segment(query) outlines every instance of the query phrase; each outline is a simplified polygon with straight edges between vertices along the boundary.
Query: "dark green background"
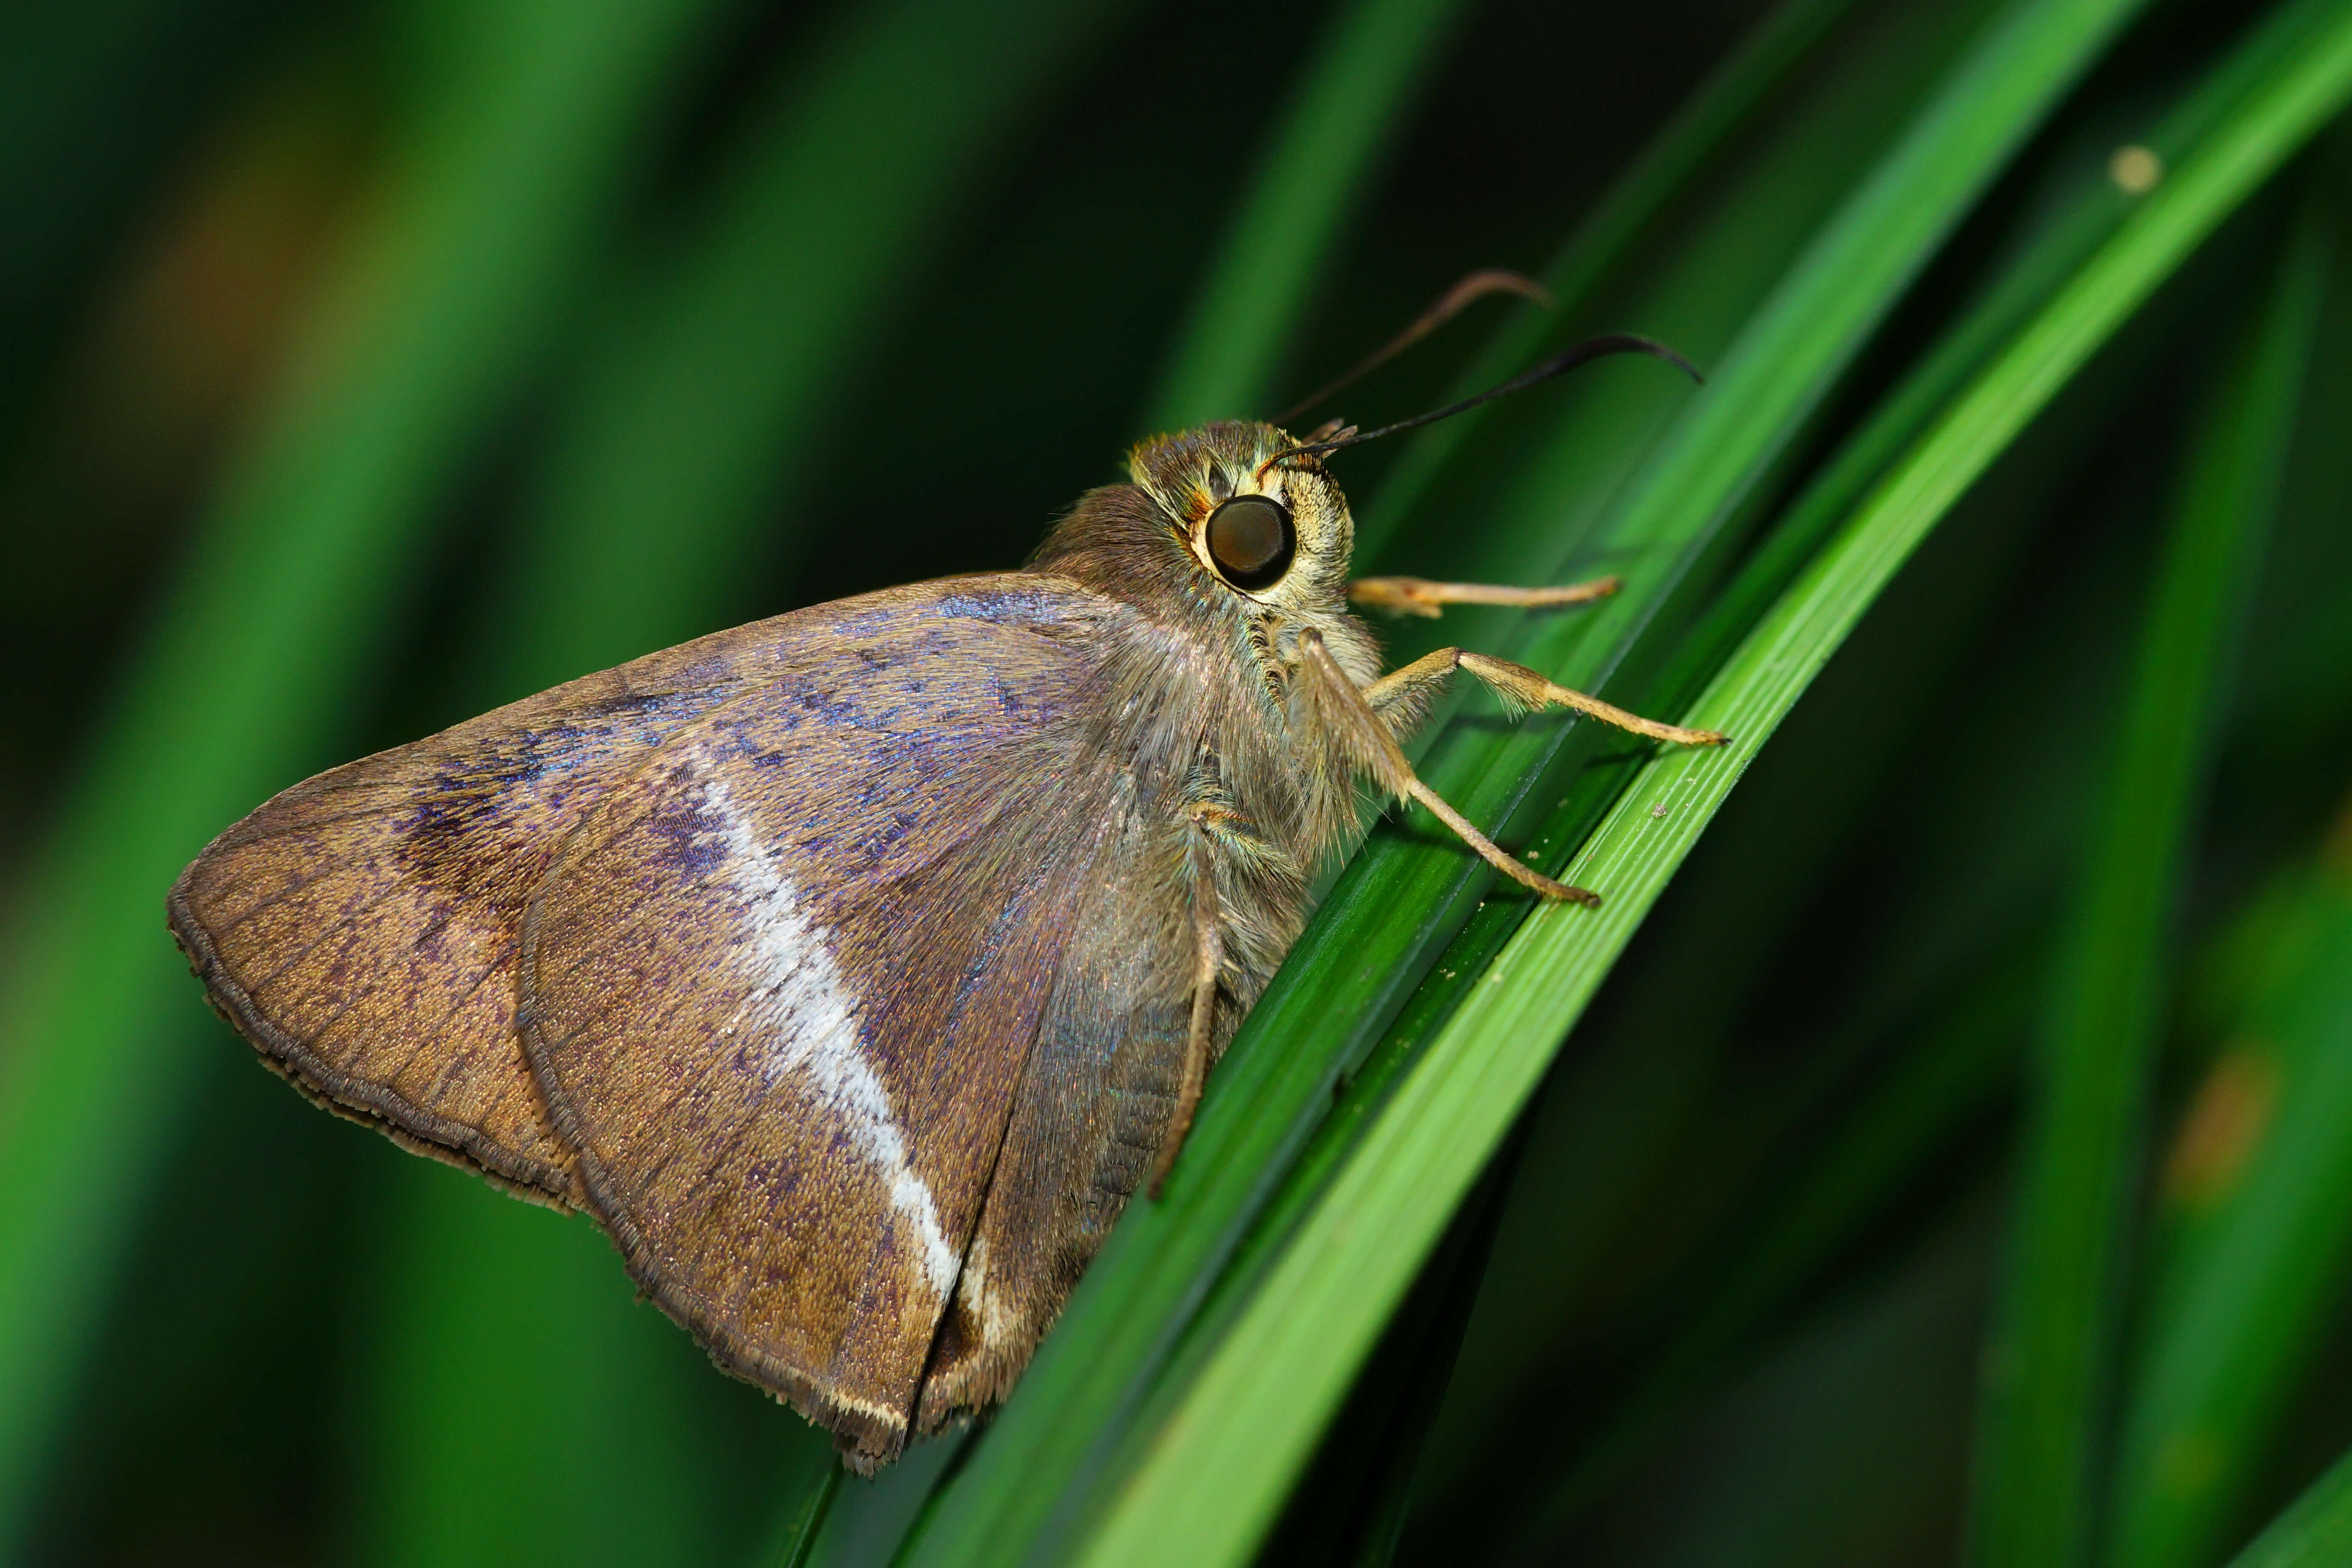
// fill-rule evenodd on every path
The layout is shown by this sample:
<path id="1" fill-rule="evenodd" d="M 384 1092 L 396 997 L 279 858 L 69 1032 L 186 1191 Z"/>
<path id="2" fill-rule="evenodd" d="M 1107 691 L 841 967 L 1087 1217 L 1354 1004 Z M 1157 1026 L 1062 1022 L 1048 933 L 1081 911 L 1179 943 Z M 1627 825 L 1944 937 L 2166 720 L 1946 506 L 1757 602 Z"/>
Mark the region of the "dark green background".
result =
<path id="1" fill-rule="evenodd" d="M 58 1242 L 5 1291 L 16 1415 L 0 1449 L 0 1556 L 63 1563 L 779 1562 L 825 1450 L 798 1418 L 719 1375 L 648 1306 L 588 1224 L 526 1208 L 304 1105 L 205 1011 L 161 928 L 169 867 L 273 788 L 695 632 L 889 583 L 1018 563 L 1048 521 L 1149 430 L 1252 182 L 1343 8 L 1160 3 L 790 8 L 715 0 L 285 5 L 273 0 L 24 0 L 0 17 L 0 921 L 16 959 L 0 968 L 0 1140 L 18 1140 L 0 1209 Z M 1410 1300 L 1267 1548 L 1267 1561 L 1887 1564 L 1955 1559 L 1967 1537 L 1981 1355 L 2015 1205 L 2028 1074 L 2118 805 L 2118 739 L 2189 466 L 2224 418 L 2283 258 L 2300 245 L 2321 281 L 2244 579 L 2200 665 L 2219 705 L 2163 795 L 2187 826 L 2139 999 L 2158 1033 L 2124 1169 L 2131 1214 L 2098 1395 L 2101 1510 L 2083 1561 L 2219 1563 L 2352 1441 L 2343 1265 L 2352 1236 L 2352 1096 L 2326 1091 L 2352 1024 L 2352 273 L 2346 270 L 2347 144 L 2332 132 L 2285 167 L 2096 358 L 1908 565 L 1770 747 L 1654 913 Z M 1473 266 L 1541 270 L 1766 10 L 1732 0 L 1564 7 L 1489 0 L 1433 32 L 1298 308 L 1265 356 L 1275 406 L 1364 352 Z M 1759 481 L 1683 615 L 1721 599 L 1786 506 L 2118 144 L 2190 96 L 2280 5 L 2153 4 L 2024 142 Z M 1679 257 L 1769 277 L 1994 5 L 1814 3 L 1829 26 L 1717 145 L 1572 325 L 1650 331 L 1642 283 Z M 2251 1394 L 2191 1480 L 2197 1521 L 2131 1536 L 2126 1428 L 2183 1280 L 2237 1232 L 2305 1226 L 2262 1321 L 2189 1335 Z M 1560 405 L 1548 388 L 1496 418 L 1380 538 L 1374 568 L 1456 572 Z M 127 1063 L 33 1161 L 28 1060 L 74 1037 L 23 998 L 64 974 Z M 1339 403 L 1367 423 L 1442 400 L 1517 306 L 1491 304 Z M 846 1489 L 818 1560 L 887 1562 L 941 1448 L 878 1490 Z M 2237 1105 L 2250 1155 L 2200 1188 L 2193 1132 Z M 153 880 L 142 947 L 67 906 Z M 2318 1106 L 2273 1187 L 2233 1187 L 2292 1105 Z M 1515 634 L 1476 616 L 1392 631 L 1398 652 Z M 1681 700 L 1701 676 L 1637 665 L 1624 700 Z M 1341 470 L 1369 516 L 1394 457 L 1373 447 Z M 1798 148 L 1765 180 L 1738 160 L 1780 135 Z M 252 565 L 316 546 L 321 564 L 263 581 Z"/>

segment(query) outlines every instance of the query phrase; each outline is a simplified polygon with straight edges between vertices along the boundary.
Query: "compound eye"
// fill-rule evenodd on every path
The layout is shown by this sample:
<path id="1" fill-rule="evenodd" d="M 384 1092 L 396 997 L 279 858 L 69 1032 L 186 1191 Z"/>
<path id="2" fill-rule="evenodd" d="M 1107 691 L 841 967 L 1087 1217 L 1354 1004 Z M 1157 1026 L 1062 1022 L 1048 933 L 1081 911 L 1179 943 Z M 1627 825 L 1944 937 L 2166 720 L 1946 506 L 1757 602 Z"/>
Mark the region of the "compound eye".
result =
<path id="1" fill-rule="evenodd" d="M 1209 517 L 1204 536 L 1209 554 L 1218 572 L 1235 587 L 1253 592 L 1272 586 L 1287 573 L 1297 544 L 1289 510 L 1269 497 L 1255 494 L 1237 496 L 1219 506 Z"/>

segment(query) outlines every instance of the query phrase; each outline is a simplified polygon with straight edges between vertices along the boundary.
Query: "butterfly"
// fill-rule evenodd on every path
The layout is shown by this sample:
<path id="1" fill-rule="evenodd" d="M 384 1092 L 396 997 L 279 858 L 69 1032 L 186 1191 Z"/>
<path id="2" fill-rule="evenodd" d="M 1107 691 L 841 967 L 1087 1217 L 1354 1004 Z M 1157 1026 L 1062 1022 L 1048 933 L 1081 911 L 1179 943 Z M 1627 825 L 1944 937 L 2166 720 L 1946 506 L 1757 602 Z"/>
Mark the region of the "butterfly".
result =
<path id="1" fill-rule="evenodd" d="M 1454 673 L 1466 670 L 1518 710 L 1563 705 L 1667 742 L 1710 744 L 1722 737 L 1643 720 L 1502 660 L 1448 647 L 1387 675 L 1356 603 L 1432 616 L 1445 603 L 1577 604 L 1614 582 L 1533 590 L 1348 576 L 1354 523 L 1324 458 L 1366 436 L 1328 424 L 1302 443 L 1268 423 L 1225 421 L 1142 443 L 1127 482 L 1087 492 L 1021 570 L 941 579 L 814 605 L 652 654 L 292 785 L 217 837 L 169 893 L 169 924 L 215 1006 L 281 1076 L 319 1104 L 530 1200 L 593 1216 L 642 1289 L 725 1367 L 831 1429 L 852 1467 L 869 1473 L 914 1438 L 1003 1399 L 1129 1197 L 1163 1177 L 1181 1145 L 1208 1072 L 1301 930 L 1315 875 L 1360 832 L 1360 789 L 1423 803 L 1495 867 L 1548 898 L 1594 900 L 1515 860 L 1419 781 L 1401 747 Z"/>

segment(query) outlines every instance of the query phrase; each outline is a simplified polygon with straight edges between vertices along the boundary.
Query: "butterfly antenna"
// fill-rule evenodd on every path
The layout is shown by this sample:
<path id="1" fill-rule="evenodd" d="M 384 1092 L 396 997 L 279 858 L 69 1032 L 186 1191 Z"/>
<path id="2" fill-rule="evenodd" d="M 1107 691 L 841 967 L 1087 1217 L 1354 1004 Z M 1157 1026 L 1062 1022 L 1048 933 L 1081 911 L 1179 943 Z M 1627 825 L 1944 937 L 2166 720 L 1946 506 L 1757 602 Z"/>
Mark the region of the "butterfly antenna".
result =
<path id="1" fill-rule="evenodd" d="M 1437 422 L 1554 378 L 1595 359 L 1624 353 L 1642 353 L 1675 365 L 1701 385 L 1706 380 L 1698 370 L 1675 352 L 1648 338 L 1632 334 L 1607 334 L 1581 341 L 1525 372 L 1482 393 L 1433 411 L 1368 431 L 1344 430 L 1332 438 L 1307 443 L 1276 453 L 1259 465 L 1258 474 L 1286 459 L 1305 456 L 1316 457 Z"/>
<path id="2" fill-rule="evenodd" d="M 1535 301 L 1549 310 L 1554 307 L 1553 296 L 1541 283 L 1522 274 L 1501 268 L 1483 268 L 1471 272 L 1454 284 L 1407 327 L 1357 364 L 1274 417 L 1273 424 L 1285 425 L 1378 369 L 1456 316 L 1472 302 L 1492 294 L 1509 293 Z"/>

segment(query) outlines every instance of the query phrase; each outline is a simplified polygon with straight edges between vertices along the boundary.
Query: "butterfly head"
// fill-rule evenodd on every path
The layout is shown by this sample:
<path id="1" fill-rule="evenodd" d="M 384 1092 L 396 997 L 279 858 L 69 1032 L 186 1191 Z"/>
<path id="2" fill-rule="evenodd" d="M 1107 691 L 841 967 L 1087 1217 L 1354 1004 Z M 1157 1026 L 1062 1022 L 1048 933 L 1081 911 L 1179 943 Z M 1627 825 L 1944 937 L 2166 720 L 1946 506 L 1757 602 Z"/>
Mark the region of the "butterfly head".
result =
<path id="1" fill-rule="evenodd" d="M 1232 607 L 1247 615 L 1253 606 L 1311 616 L 1343 607 L 1354 525 L 1344 496 L 1318 460 L 1277 462 L 1276 457 L 1297 445 L 1290 436 L 1269 424 L 1234 421 L 1213 424 L 1141 443 L 1129 457 L 1132 480 L 1157 506 L 1208 598 L 1233 600 Z"/>
<path id="2" fill-rule="evenodd" d="M 1343 610 L 1353 527 L 1345 498 L 1318 459 L 1275 459 L 1297 445 L 1288 435 L 1267 424 L 1234 421 L 1216 423 L 1141 442 L 1129 456 L 1131 484 L 1090 493 L 1048 540 L 1032 564 L 1072 573 L 1133 600 L 1181 601 L 1215 618 L 1255 618 L 1270 614 L 1311 618 Z"/>

